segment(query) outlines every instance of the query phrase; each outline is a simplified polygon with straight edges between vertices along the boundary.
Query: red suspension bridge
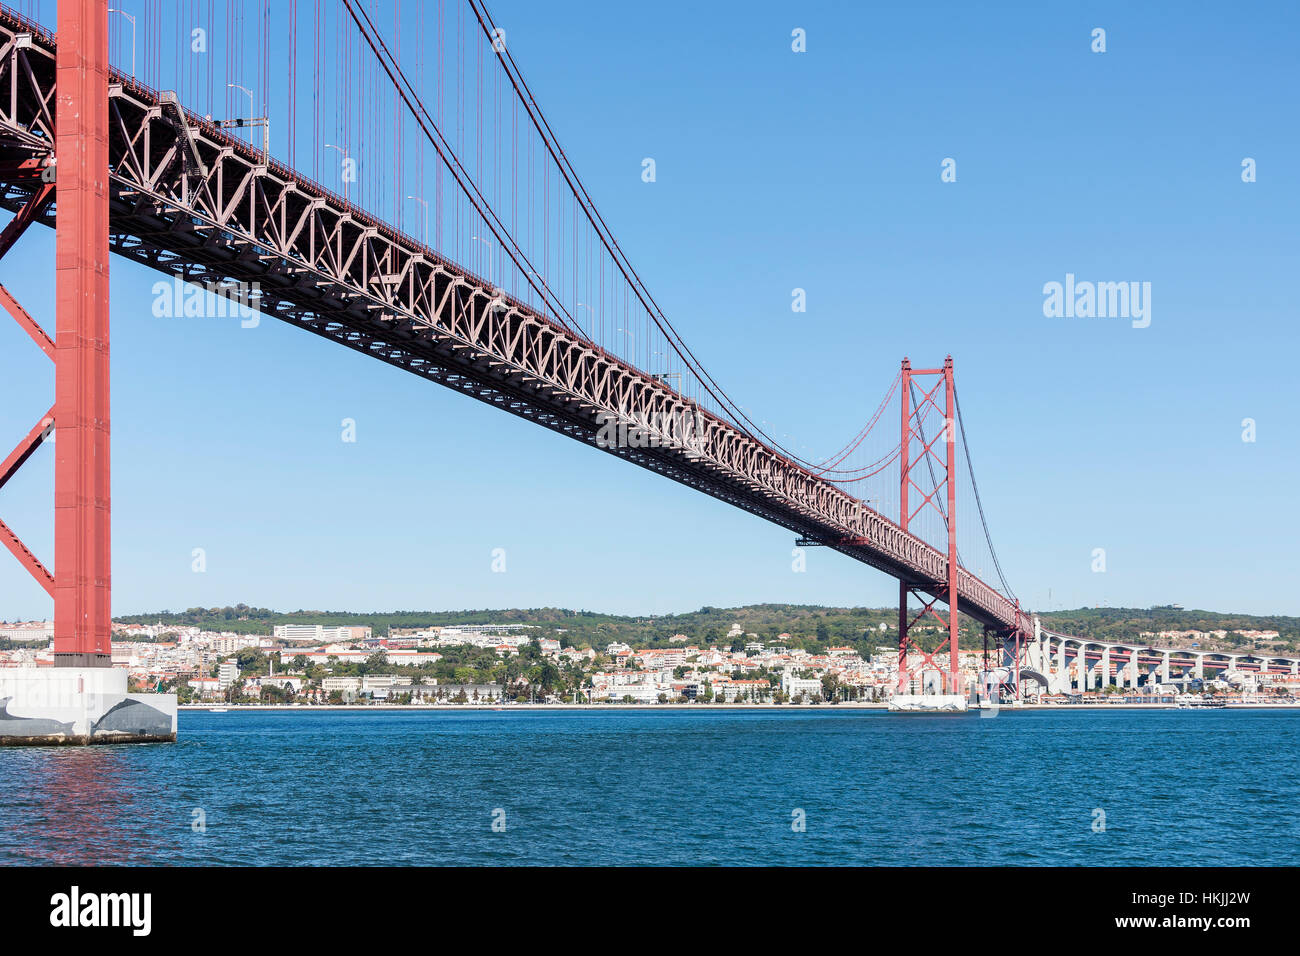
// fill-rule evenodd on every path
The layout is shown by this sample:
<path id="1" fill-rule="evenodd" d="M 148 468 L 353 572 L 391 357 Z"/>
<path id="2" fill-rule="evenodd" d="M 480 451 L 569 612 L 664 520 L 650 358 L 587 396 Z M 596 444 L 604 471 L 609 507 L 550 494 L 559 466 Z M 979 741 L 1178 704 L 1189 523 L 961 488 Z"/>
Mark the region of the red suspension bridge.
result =
<path id="1" fill-rule="evenodd" d="M 787 528 L 806 544 L 827 546 L 899 580 L 900 685 L 911 668 L 936 669 L 958 693 L 958 610 L 1007 643 L 1032 636 L 1031 621 L 1002 576 L 979 499 L 950 359 L 914 369 L 907 360 L 862 430 L 837 453 L 817 460 L 782 445 L 714 380 L 663 313 L 603 219 L 514 60 L 505 32 L 478 0 L 182 0 L 141 3 L 111 21 L 107 0 L 59 0 L 55 30 L 16 10 L 0 10 L 0 203 L 15 216 L 0 236 L 1 257 L 36 223 L 56 229 L 57 306 L 53 336 L 1 286 L 0 302 L 55 365 L 55 401 L 0 467 L 0 486 L 56 432 L 54 571 L 0 522 L 0 539 L 55 600 L 55 659 L 63 665 L 105 666 L 110 656 L 109 264 L 111 252 L 209 290 L 252 290 L 262 312 L 613 454 Z M 921 620 L 943 626 L 942 644 L 923 652 L 911 638 Z"/>

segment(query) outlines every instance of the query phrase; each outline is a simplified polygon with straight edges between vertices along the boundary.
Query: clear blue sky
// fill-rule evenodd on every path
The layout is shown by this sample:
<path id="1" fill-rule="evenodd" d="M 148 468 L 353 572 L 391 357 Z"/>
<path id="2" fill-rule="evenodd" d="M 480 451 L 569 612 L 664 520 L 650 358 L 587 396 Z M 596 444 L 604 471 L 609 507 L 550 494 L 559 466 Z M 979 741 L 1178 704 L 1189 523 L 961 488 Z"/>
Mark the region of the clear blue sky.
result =
<path id="1" fill-rule="evenodd" d="M 1009 580 L 1030 607 L 1130 604 L 1177 603 L 1216 610 L 1300 614 L 1293 495 L 1300 445 L 1295 381 L 1300 69 L 1293 49 L 1300 16 L 1294 3 L 1041 4 L 553 3 L 496 0 L 491 8 L 567 152 L 659 302 L 716 378 L 742 403 L 814 449 L 837 449 L 872 411 L 904 355 L 935 364 L 952 353 L 988 518 Z M 885 606 L 897 597 L 893 580 L 839 555 L 812 550 L 805 574 L 790 571 L 790 533 L 582 445 L 269 319 L 252 331 L 230 321 L 157 319 L 149 313 L 156 273 L 113 259 L 114 612 L 246 603 L 284 609 L 440 609 L 547 605 L 650 614 L 763 601 Z M 8 449 L 53 401 L 53 370 L 12 321 L 0 322 L 0 438 Z M 1042 286 L 1071 272 L 1081 279 L 1151 282 L 1151 327 L 1135 330 L 1123 319 L 1044 318 Z M 0 494 L 0 515 L 52 562 L 52 449 L 45 449 Z M 0 281 L 52 329 L 53 234 L 39 230 L 0 265 Z M 52 603 L 9 555 L 0 553 L 0 618 L 48 616 Z M 791 288 L 807 289 L 808 313 L 790 313 Z M 939 181 L 943 158 L 957 160 L 957 183 Z M 356 419 L 358 442 L 340 441 L 341 419 Z M 1242 158 L 1257 160 L 1258 182 L 1241 182 Z M 641 182 L 641 159 L 656 159 L 657 183 Z M 790 51 L 793 28 L 807 30 L 807 53 Z M 1092 28 L 1107 30 L 1105 54 L 1090 51 Z M 491 572 L 492 548 L 506 548 L 506 573 Z M 207 572 L 191 572 L 191 550 L 206 550 Z M 1257 442 L 1240 440 L 1245 417 L 1257 420 Z M 1091 572 L 1096 547 L 1106 548 L 1107 572 Z"/>

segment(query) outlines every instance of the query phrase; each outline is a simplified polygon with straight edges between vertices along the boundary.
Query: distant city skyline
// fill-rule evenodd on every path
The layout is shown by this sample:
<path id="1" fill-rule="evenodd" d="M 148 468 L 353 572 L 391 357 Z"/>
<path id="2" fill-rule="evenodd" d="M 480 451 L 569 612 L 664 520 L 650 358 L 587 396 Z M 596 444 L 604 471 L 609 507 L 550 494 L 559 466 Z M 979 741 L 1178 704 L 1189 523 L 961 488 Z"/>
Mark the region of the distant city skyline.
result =
<path id="1" fill-rule="evenodd" d="M 866 421 L 905 356 L 931 364 L 953 355 L 986 512 L 1006 576 L 1029 610 L 1170 604 L 1225 613 L 1300 615 L 1293 544 L 1300 529 L 1288 486 L 1300 467 L 1300 429 L 1289 362 L 1296 340 L 1300 189 L 1288 166 L 1300 143 L 1291 115 L 1298 88 L 1292 41 L 1300 14 L 1287 4 L 1270 8 L 1276 28 L 1201 8 L 1170 15 L 1114 3 L 1076 9 L 925 7 L 803 9 L 765 1 L 729 9 L 668 2 L 644 9 L 499 0 L 491 6 L 557 134 L 624 248 L 683 337 L 732 396 L 810 449 L 833 452 Z M 112 259 L 114 616 L 224 605 L 327 609 L 564 607 L 630 615 L 769 603 L 885 608 L 898 598 L 894 579 L 826 549 L 808 549 L 806 571 L 791 570 L 794 534 L 602 453 L 271 319 L 158 318 L 151 309 L 158 273 Z M 0 442 L 12 447 L 50 405 L 53 370 L 13 321 L 2 320 Z M 0 492 L 0 515 L 41 558 L 53 562 L 53 448 L 44 448 Z M 1142 319 L 1046 315 L 1045 284 L 1079 281 L 1150 283 Z M 5 258 L 3 284 L 53 332 L 53 232 L 38 229 Z M 8 554 L 0 556 L 0 619 L 48 619 L 53 603 Z M 807 313 L 791 313 L 791 289 L 807 290 Z M 791 51 L 792 29 L 806 29 L 807 53 Z M 1106 53 L 1090 49 L 1093 28 L 1107 29 Z M 655 157 L 657 181 L 641 181 L 641 160 Z M 956 182 L 942 181 L 947 158 L 955 159 Z"/>

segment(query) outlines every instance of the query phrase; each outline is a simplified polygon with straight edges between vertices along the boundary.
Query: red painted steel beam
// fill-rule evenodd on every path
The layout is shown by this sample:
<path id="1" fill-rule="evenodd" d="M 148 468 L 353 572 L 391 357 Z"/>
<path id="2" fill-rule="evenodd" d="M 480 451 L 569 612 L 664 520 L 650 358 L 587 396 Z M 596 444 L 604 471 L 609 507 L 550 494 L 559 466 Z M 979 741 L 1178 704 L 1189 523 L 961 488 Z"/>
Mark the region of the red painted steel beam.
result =
<path id="1" fill-rule="evenodd" d="M 58 9 L 56 152 L 58 158 L 56 248 L 56 418 L 58 425 L 55 477 L 55 662 L 67 666 L 107 666 L 111 665 L 109 387 L 109 241 L 108 0 L 61 0 Z"/>
<path id="2" fill-rule="evenodd" d="M 4 486 L 47 437 L 54 423 L 54 409 L 51 408 L 0 465 L 0 489 Z M 54 592 L 53 578 L 48 571 L 4 522 L 0 520 L 0 540 L 53 598 Z"/>
<path id="3" fill-rule="evenodd" d="M 31 224 L 38 219 L 55 194 L 55 186 L 51 183 L 45 183 L 18 211 L 10 222 L 0 233 L 0 259 L 9 252 Z M 55 345 L 46 332 L 16 300 L 4 286 L 0 284 L 0 305 L 5 308 L 51 360 L 55 359 Z M 0 167 L 15 165 L 20 171 L 33 164 L 39 173 L 39 160 L 26 160 L 17 164 L 0 164 Z"/>
<path id="4" fill-rule="evenodd" d="M 4 256 L 24 233 L 28 227 L 39 217 L 49 203 L 54 198 L 55 188 L 54 183 L 45 183 L 37 193 L 22 207 L 0 233 L 0 257 Z"/>
<path id="5" fill-rule="evenodd" d="M 4 286 L 0 284 L 0 305 L 11 314 L 32 339 L 52 361 L 56 360 L 56 350 L 55 345 L 44 330 L 16 300 Z"/>
<path id="6" fill-rule="evenodd" d="M 15 448 L 0 466 L 0 488 L 2 488 L 45 439 L 54 423 L 54 407 L 50 409 Z"/>
<path id="7" fill-rule="evenodd" d="M 31 553 L 12 530 L 0 519 L 0 540 L 43 587 L 51 597 L 55 597 L 55 587 L 54 578 L 36 557 Z"/>

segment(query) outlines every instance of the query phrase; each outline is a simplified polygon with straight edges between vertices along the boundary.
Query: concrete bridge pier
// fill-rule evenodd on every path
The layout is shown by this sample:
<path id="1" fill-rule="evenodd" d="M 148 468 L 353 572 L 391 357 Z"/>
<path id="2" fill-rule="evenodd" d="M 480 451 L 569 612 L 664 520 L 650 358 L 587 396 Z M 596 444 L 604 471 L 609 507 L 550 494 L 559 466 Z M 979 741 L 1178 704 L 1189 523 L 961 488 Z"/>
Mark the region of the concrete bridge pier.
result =
<path id="1" fill-rule="evenodd" d="M 177 706 L 174 694 L 129 694 L 126 669 L 109 667 L 0 668 L 0 745 L 73 745 L 175 741 L 177 728 Z"/>

